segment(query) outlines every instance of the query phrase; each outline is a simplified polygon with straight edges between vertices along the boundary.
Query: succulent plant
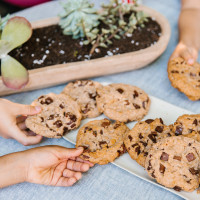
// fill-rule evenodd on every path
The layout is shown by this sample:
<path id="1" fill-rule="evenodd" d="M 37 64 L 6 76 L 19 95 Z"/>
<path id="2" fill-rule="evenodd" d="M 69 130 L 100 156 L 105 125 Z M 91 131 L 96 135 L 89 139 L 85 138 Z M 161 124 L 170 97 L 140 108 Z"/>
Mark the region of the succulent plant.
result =
<path id="1" fill-rule="evenodd" d="M 22 64 L 21 64 L 16 60 L 7 54 L 12 50 L 26 42 L 31 36 L 32 34 L 32 30 L 31 25 L 25 18 L 21 17 L 14 17 L 10 19 L 9 19 L 5 26 L 0 31 L 1 35 L 0 40 L 0 49 L 1 69 L 2 79 L 5 85 L 10 88 L 15 89 L 20 89 L 24 86 L 25 86 L 28 81 L 28 73 L 27 71 Z M 5 22 L 1 21 L 1 25 Z"/>
<path id="2" fill-rule="evenodd" d="M 72 35 L 74 39 L 77 39 L 81 37 L 85 37 L 87 33 L 89 33 L 91 29 L 98 26 L 99 24 L 99 16 L 96 9 L 94 9 L 93 4 L 89 3 L 89 1 L 87 0 L 79 0 L 73 1 L 75 0 L 70 0 L 66 3 L 62 3 L 62 5 L 65 11 L 64 13 L 60 15 L 61 20 L 60 21 L 60 25 L 63 30 L 63 34 L 68 35 Z"/>

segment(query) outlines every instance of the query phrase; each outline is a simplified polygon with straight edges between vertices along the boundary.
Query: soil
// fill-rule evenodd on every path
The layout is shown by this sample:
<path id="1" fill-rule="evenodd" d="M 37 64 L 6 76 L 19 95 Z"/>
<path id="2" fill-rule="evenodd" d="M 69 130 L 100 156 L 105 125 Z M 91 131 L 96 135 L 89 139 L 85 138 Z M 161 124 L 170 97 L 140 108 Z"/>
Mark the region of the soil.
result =
<path id="1" fill-rule="evenodd" d="M 106 48 L 99 48 L 99 53 L 95 52 L 90 59 L 89 54 L 88 56 L 91 46 L 85 46 L 81 44 L 83 39 L 73 40 L 71 36 L 67 36 L 62 34 L 62 29 L 57 25 L 55 25 L 34 30 L 32 36 L 28 42 L 27 42 L 19 48 L 14 50 L 9 54 L 12 56 L 23 64 L 29 70 L 53 65 L 86 60 L 121 54 L 128 52 L 139 51 L 137 50 L 143 49 L 155 44 L 158 41 L 161 34 L 161 28 L 159 24 L 153 19 L 149 18 L 148 22 L 145 22 L 145 28 L 137 27 L 133 34 L 120 39 L 121 40 L 113 39 L 113 44 Z"/>

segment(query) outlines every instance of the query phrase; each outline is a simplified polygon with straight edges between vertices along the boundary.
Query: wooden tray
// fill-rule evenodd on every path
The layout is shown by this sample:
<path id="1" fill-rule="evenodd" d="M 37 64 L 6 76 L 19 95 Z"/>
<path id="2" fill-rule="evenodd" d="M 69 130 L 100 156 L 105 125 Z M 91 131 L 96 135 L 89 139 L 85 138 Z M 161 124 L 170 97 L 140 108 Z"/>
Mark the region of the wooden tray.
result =
<path id="1" fill-rule="evenodd" d="M 79 79 L 95 77 L 127 71 L 133 70 L 144 67 L 159 57 L 165 50 L 169 41 L 171 32 L 169 23 L 165 17 L 158 12 L 154 10 L 144 6 L 140 6 L 137 10 L 142 10 L 147 13 L 157 21 L 160 25 L 162 30 L 162 34 L 158 42 L 154 45 L 145 49 L 133 52 L 116 55 L 109 57 L 100 58 L 89 61 L 84 61 L 50 66 L 38 69 L 29 70 L 29 83 L 21 90 L 12 90 L 6 87 L 3 83 L 0 76 L 0 96 L 15 93 L 32 90 L 39 89 L 56 85 L 65 83 L 72 80 Z M 48 26 L 59 23 L 59 18 L 57 17 L 37 21 L 32 23 L 32 26 L 34 29 Z"/>

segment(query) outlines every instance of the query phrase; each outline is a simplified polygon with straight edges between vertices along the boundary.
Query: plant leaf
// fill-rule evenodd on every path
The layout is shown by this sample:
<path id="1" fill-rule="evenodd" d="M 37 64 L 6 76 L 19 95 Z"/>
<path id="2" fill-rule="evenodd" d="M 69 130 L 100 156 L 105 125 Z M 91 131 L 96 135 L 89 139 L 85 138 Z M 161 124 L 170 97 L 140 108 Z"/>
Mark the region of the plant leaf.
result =
<path id="1" fill-rule="evenodd" d="M 1 63 L 1 67 L 2 79 L 4 83 L 8 88 L 15 89 L 20 89 L 24 87 L 28 82 L 29 78 L 28 77 L 28 73 L 27 71 L 22 64 L 21 64 L 16 60 L 10 56 L 8 55 L 3 58 L 2 57 Z"/>
<path id="2" fill-rule="evenodd" d="M 14 17 L 10 19 L 9 19 L 3 30 L 2 34 L 1 39 L 10 43 L 11 47 L 10 46 L 10 51 L 26 42 L 31 36 L 32 34 L 32 29 L 31 25 L 25 18 L 21 17 Z"/>
<path id="3" fill-rule="evenodd" d="M 11 47 L 10 43 L 6 41 L 0 40 L 0 59 L 4 57 L 5 57 L 5 54 L 6 56 L 9 52 L 11 48 Z"/>

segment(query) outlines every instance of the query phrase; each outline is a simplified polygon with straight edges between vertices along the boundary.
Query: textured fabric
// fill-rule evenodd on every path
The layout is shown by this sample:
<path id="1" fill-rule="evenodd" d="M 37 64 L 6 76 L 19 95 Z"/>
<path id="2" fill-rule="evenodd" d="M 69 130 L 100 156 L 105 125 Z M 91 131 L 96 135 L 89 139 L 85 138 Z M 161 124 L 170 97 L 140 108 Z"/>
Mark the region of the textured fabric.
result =
<path id="1" fill-rule="evenodd" d="M 68 188 L 64 188 L 45 186 L 27 183 L 24 183 L 8 187 L 0 190 L 0 200 L 7 200 L 26 200 L 52 200 L 56 199 L 61 200 L 97 200 L 101 199 L 108 200 L 127 200 L 131 199 L 144 200 L 150 199 L 153 200 L 160 199 L 165 200 L 172 199 L 177 200 L 181 198 L 165 190 L 140 179 L 117 167 L 111 164 L 103 166 L 96 166 L 86 173 L 80 181 L 72 187 Z M 93 80 L 104 82 L 121 82 L 135 85 L 143 89 L 149 94 L 194 112 L 200 112 L 200 102 L 193 102 L 189 100 L 182 94 L 172 87 L 167 76 L 167 63 L 170 55 L 173 51 L 178 40 L 177 22 L 180 8 L 180 1 L 170 0 L 143 0 L 144 4 L 162 13 L 169 20 L 172 31 L 172 35 L 167 49 L 163 55 L 153 63 L 146 67 L 135 71 L 108 76 L 96 78 Z M 21 151 L 27 149 L 37 146 L 52 145 L 61 145 L 67 147 L 72 147 L 74 146 L 63 139 L 43 139 L 41 144 L 29 147 L 25 147 L 13 140 L 7 140 L 0 138 L 0 155 L 2 155 L 17 151 Z M 59 2 L 56 1 L 48 3 L 28 9 L 17 14 L 27 17 L 30 20 L 36 20 L 57 15 L 61 10 Z M 61 85 L 55 87 L 8 96 L 7 99 L 24 104 L 29 104 L 40 95 L 52 92 L 57 93 L 61 92 L 65 85 Z M 97 7 L 103 2 L 107 2 L 107 0 L 100 1 L 98 0 L 93 0 Z"/>

